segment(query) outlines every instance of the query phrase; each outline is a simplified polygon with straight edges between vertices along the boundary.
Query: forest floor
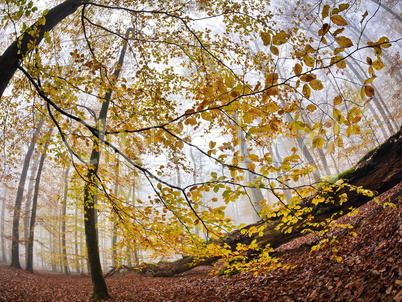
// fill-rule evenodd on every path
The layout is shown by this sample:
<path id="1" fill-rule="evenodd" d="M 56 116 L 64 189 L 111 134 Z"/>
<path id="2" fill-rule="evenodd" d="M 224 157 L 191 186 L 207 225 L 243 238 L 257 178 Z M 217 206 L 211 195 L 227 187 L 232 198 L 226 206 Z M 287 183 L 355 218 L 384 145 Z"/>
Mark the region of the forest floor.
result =
<path id="1" fill-rule="evenodd" d="M 281 247 L 282 251 L 287 250 L 281 259 L 282 263 L 287 263 L 297 266 L 292 269 L 280 269 L 261 275 L 245 273 L 230 277 L 209 275 L 210 267 L 199 267 L 175 277 L 157 278 L 129 273 L 120 273 L 106 279 L 112 298 L 108 301 L 243 301 L 321 301 L 389 301 L 402 302 L 402 182 L 395 187 L 380 196 L 380 200 L 395 202 L 396 208 L 384 207 L 372 201 L 359 208 L 360 212 L 356 216 L 340 218 L 355 225 L 354 229 L 340 232 L 337 236 L 337 241 L 322 249 L 313 252 L 305 244 L 312 240 L 312 235 L 297 239 L 286 245 Z M 22 270 L 17 270 L 5 265 L 0 265 L 0 301 L 91 301 L 91 282 L 88 277 L 79 275 L 66 275 L 43 272 L 30 274 Z"/>

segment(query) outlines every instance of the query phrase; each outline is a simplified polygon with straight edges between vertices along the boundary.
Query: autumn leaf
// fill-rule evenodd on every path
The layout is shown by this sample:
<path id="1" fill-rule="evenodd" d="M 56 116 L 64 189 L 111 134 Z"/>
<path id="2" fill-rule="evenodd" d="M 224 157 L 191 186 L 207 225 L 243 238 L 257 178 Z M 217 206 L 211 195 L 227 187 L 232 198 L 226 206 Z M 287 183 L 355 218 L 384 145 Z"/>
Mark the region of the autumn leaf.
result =
<path id="1" fill-rule="evenodd" d="M 277 83 L 279 76 L 279 74 L 277 73 L 271 73 L 265 76 L 265 88 L 269 87 Z"/>
<path id="2" fill-rule="evenodd" d="M 296 75 L 298 75 L 302 73 L 302 68 L 301 64 L 298 63 L 297 62 L 293 68 L 294 71 Z"/>
<path id="3" fill-rule="evenodd" d="M 314 148 L 318 148 L 322 149 L 324 147 L 325 143 L 325 141 L 323 137 L 319 135 L 315 136 L 312 142 L 312 147 Z"/>
<path id="4" fill-rule="evenodd" d="M 212 114 L 208 111 L 203 111 L 201 112 L 201 116 L 204 120 L 209 121 L 211 121 L 213 117 L 212 118 Z"/>
<path id="5" fill-rule="evenodd" d="M 369 97 L 369 98 L 375 95 L 375 91 L 373 87 L 369 85 L 365 85 L 364 87 L 364 91 L 367 97 Z"/>
<path id="6" fill-rule="evenodd" d="M 314 105 L 312 104 L 309 104 L 306 108 L 308 111 L 313 112 L 318 108 Z"/>
<path id="7" fill-rule="evenodd" d="M 336 38 L 336 42 L 342 47 L 347 48 L 353 46 L 353 42 L 350 40 L 352 39 L 350 39 L 345 36 L 340 36 Z"/>
<path id="8" fill-rule="evenodd" d="M 311 56 L 307 55 L 306 54 L 303 58 L 304 63 L 308 66 L 310 67 L 314 67 L 315 65 L 315 61 Z"/>
<path id="9" fill-rule="evenodd" d="M 266 46 L 270 45 L 271 43 L 271 34 L 268 32 L 261 32 L 260 35 L 263 42 L 263 45 Z"/>
<path id="10" fill-rule="evenodd" d="M 315 90 L 320 90 L 324 89 L 324 86 L 320 80 L 315 79 L 311 81 L 310 84 L 311 88 L 313 88 Z"/>
<path id="11" fill-rule="evenodd" d="M 320 36 L 324 36 L 330 29 L 330 25 L 326 23 L 324 23 L 322 27 L 318 32 L 319 37 Z"/>
<path id="12" fill-rule="evenodd" d="M 324 5 L 322 12 L 322 19 L 326 19 L 324 18 L 328 17 L 330 10 L 330 5 L 326 4 L 328 5 Z"/>
<path id="13" fill-rule="evenodd" d="M 279 51 L 277 47 L 273 45 L 270 47 L 270 50 L 272 54 L 277 56 L 279 55 Z"/>
<path id="14" fill-rule="evenodd" d="M 341 95 L 339 95 L 335 97 L 333 102 L 334 106 L 340 105 L 342 103 L 343 99 Z"/>
<path id="15" fill-rule="evenodd" d="M 380 70 L 384 68 L 385 66 L 381 60 L 380 59 L 376 59 L 378 60 L 373 61 L 371 66 L 375 69 L 378 70 Z"/>
<path id="16" fill-rule="evenodd" d="M 278 46 L 286 43 L 290 37 L 290 35 L 284 31 L 280 31 L 280 32 L 273 36 L 272 41 L 273 44 Z"/>
<path id="17" fill-rule="evenodd" d="M 303 87 L 302 91 L 303 95 L 307 98 L 310 98 L 311 94 L 311 90 L 308 84 L 304 84 Z"/>
<path id="18" fill-rule="evenodd" d="M 349 24 L 348 23 L 342 16 L 338 15 L 332 15 L 330 18 L 332 22 L 336 24 L 337 25 L 341 26 L 345 26 Z"/>
<path id="19" fill-rule="evenodd" d="M 266 105 L 267 110 L 272 113 L 276 113 L 275 112 L 279 111 L 280 108 L 279 107 L 275 102 L 268 102 Z"/>

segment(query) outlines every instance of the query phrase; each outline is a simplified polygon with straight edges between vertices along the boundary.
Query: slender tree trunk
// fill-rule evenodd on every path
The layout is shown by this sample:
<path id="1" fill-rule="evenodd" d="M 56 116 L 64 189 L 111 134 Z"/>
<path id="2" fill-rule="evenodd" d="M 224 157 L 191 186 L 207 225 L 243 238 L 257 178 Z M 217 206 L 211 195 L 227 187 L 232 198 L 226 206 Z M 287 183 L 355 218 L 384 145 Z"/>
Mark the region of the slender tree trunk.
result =
<path id="1" fill-rule="evenodd" d="M 118 265 L 117 254 L 117 225 L 116 221 L 113 221 L 112 234 L 112 265 L 115 267 L 119 266 Z M 118 153 L 116 156 L 116 171 L 115 180 L 114 195 L 117 199 L 119 191 L 119 157 Z"/>
<path id="2" fill-rule="evenodd" d="M 75 223 L 74 238 L 75 242 L 74 246 L 75 256 L 75 263 L 76 271 L 77 273 L 81 273 L 81 267 L 79 259 L 80 252 L 78 244 L 79 240 L 78 233 L 78 205 L 76 205 L 75 212 Z"/>
<path id="3" fill-rule="evenodd" d="M 19 228 L 21 207 L 23 196 L 24 189 L 27 175 L 31 158 L 34 151 L 38 135 L 41 128 L 45 120 L 40 119 L 38 125 L 37 129 L 36 129 L 28 149 L 24 162 L 17 191 L 16 199 L 14 209 L 13 221 L 12 230 L 12 236 L 11 259 L 11 266 L 20 269 L 21 267 L 19 259 Z"/>
<path id="4" fill-rule="evenodd" d="M 35 154 L 31 167 L 31 169 L 28 186 L 25 205 L 24 216 L 23 220 L 24 222 L 24 228 L 25 248 L 25 252 L 26 262 L 24 263 L 28 263 L 28 245 L 30 234 L 30 218 L 31 214 L 32 198 L 35 185 L 35 179 L 37 172 L 39 164 L 39 154 Z"/>
<path id="5" fill-rule="evenodd" d="M 7 262 L 5 240 L 5 213 L 6 209 L 7 191 L 7 187 L 5 187 L 5 192 L 1 202 L 2 204 L 1 209 L 0 228 L 0 235 L 1 241 L 2 255 L 1 262 Z"/>
<path id="6" fill-rule="evenodd" d="M 62 206 L 63 204 L 62 213 L 62 224 L 61 229 L 62 235 L 61 233 L 62 257 L 62 262 L 63 270 L 65 274 L 69 274 L 70 272 L 68 264 L 67 252 L 66 235 L 66 224 L 67 204 L 68 182 L 68 177 L 70 166 L 68 166 L 65 171 L 64 178 L 64 184 L 63 199 Z"/>
<path id="7" fill-rule="evenodd" d="M 29 238 L 27 246 L 27 257 L 26 270 L 33 273 L 33 251 L 34 237 L 34 233 L 36 218 L 37 207 L 39 191 L 41 177 L 45 159 L 46 157 L 46 152 L 48 145 L 46 144 L 43 152 L 41 155 L 36 178 L 35 185 L 34 193 L 32 203 L 32 207 L 30 223 L 29 232 Z"/>
<path id="8" fill-rule="evenodd" d="M 99 144 L 100 144 L 103 139 L 104 135 L 102 134 L 106 126 L 106 121 L 108 109 L 112 93 L 111 88 L 104 96 L 98 120 L 99 122 L 99 136 L 94 142 L 94 144 L 90 158 L 90 164 L 87 176 L 87 183 L 84 190 L 84 219 L 85 233 L 88 256 L 88 262 L 94 290 L 93 297 L 96 300 L 107 298 L 109 297 L 107 286 L 103 276 L 98 245 L 99 245 L 98 241 L 96 221 L 96 188 L 101 151 Z M 121 51 L 117 66 L 113 75 L 114 80 L 118 79 L 123 64 L 127 45 L 126 41 Z M 126 36 L 131 32 L 131 28 L 127 30 Z"/>
<path id="9" fill-rule="evenodd" d="M 16 71 L 18 66 L 22 60 L 40 44 L 44 36 L 44 33 L 50 31 L 60 22 L 65 18 L 76 11 L 79 6 L 91 2 L 88 0 L 67 0 L 51 9 L 46 16 L 46 21 L 43 25 L 42 22 L 38 21 L 30 27 L 8 47 L 0 58 L 0 97 L 2 96 L 5 90 Z"/>

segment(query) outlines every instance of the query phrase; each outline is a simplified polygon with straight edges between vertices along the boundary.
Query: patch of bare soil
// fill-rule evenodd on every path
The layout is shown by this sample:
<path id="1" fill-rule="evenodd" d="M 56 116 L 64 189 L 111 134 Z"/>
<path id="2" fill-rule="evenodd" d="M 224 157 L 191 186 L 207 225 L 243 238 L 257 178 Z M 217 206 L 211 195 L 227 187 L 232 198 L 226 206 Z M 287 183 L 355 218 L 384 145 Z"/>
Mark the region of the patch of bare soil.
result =
<path id="1" fill-rule="evenodd" d="M 241 274 L 231 277 L 209 275 L 210 267 L 199 267 L 175 277 L 163 278 L 156 278 L 128 273 L 116 274 L 107 279 L 112 301 L 275 301 L 279 302 L 286 301 L 389 301 L 402 302 L 402 182 L 380 196 L 380 200 L 395 202 L 395 208 L 383 207 L 372 201 L 362 206 L 359 215 L 341 218 L 341 222 L 355 225 L 354 230 L 336 230 L 337 240 L 330 245 L 320 250 L 312 252 L 302 244 L 308 244 L 315 240 L 311 235 L 300 238 L 280 248 L 281 252 L 286 250 L 281 262 L 296 265 L 294 269 L 280 269 L 263 275 Z M 0 268 L 0 301 L 91 301 L 91 280 L 84 276 L 43 273 L 32 274 L 3 265 Z"/>

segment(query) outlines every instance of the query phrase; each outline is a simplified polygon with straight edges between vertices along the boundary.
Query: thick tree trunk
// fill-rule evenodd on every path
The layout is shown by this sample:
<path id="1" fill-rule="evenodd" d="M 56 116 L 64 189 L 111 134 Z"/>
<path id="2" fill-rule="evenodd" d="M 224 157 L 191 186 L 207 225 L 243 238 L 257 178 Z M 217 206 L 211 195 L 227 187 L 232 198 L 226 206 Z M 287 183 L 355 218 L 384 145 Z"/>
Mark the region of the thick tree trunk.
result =
<path id="1" fill-rule="evenodd" d="M 375 191 L 380 194 L 390 189 L 402 181 L 402 127 L 399 131 L 382 144 L 362 158 L 357 165 L 341 178 L 350 184 Z M 255 240 L 261 248 L 270 243 L 272 248 L 276 248 L 296 238 L 304 235 L 299 232 L 303 227 L 302 220 L 293 232 L 285 234 L 275 229 L 277 225 L 282 222 L 280 218 L 276 218 L 269 221 L 260 221 L 244 228 L 246 229 L 266 225 L 263 236 L 260 237 L 258 233 L 250 237 L 246 234 L 242 234 L 237 230 L 228 235 L 223 241 L 233 248 L 239 243 L 248 244 Z M 217 257 L 208 258 L 194 265 L 194 257 L 187 257 L 171 263 L 160 263 L 152 265 L 146 265 L 141 272 L 145 274 L 165 277 L 184 272 L 196 266 L 210 264 L 217 260 Z M 322 208 L 316 208 L 315 212 L 320 214 L 315 216 L 313 222 L 320 222 L 332 216 L 333 214 L 342 210 L 345 215 L 348 212 L 350 207 L 358 207 L 364 204 L 372 198 L 356 194 L 354 191 L 348 191 L 348 201 L 341 205 L 335 205 L 331 207 Z M 342 190 L 336 194 L 340 194 L 344 192 Z"/>
<path id="2" fill-rule="evenodd" d="M 16 199 L 14 209 L 12 232 L 11 262 L 11 266 L 15 268 L 21 268 L 19 257 L 19 227 L 22 201 L 27 174 L 29 167 L 31 158 L 34 151 L 38 135 L 41 128 L 45 120 L 41 119 L 35 132 L 32 139 L 25 157 L 23 167 L 21 172 L 20 179 L 17 191 Z"/>
<path id="3" fill-rule="evenodd" d="M 87 0 L 68 0 L 49 10 L 48 14 L 46 16 L 46 21 L 44 25 L 41 23 L 37 22 L 26 30 L 23 34 L 8 47 L 0 58 L 0 97 L 2 96 L 5 90 L 16 71 L 17 67 L 24 58 L 39 45 L 43 38 L 45 33 L 50 31 L 60 22 L 65 18 L 76 11 L 79 6 L 91 2 Z M 34 39 L 32 31 L 36 34 L 39 33 Z"/>

